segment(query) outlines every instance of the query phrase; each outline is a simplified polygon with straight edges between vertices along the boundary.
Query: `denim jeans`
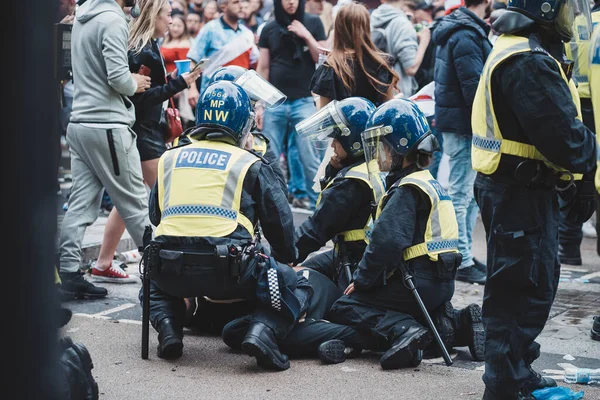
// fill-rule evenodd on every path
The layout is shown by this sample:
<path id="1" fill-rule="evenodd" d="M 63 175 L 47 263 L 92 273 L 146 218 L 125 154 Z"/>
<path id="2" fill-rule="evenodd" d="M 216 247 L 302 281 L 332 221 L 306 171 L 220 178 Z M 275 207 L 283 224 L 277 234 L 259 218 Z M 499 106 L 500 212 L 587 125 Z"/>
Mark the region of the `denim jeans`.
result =
<path id="1" fill-rule="evenodd" d="M 432 133 L 438 140 L 440 147 L 440 151 L 434 152 L 431 163 L 428 169 L 434 178 L 437 179 L 437 175 L 439 170 L 439 168 L 443 153 L 443 142 L 444 142 L 442 133 L 436 129 L 437 128 L 432 127 Z M 434 118 L 432 117 L 428 117 L 427 119 L 431 127 Z"/>
<path id="2" fill-rule="evenodd" d="M 290 177 L 288 186 L 291 193 L 298 197 L 308 197 L 312 205 L 316 204 L 317 194 L 312 188 L 313 181 L 320 163 L 317 151 L 310 141 L 296 135 L 295 125 L 315 113 L 316 109 L 312 97 L 289 100 L 275 109 L 266 109 L 264 118 L 263 133 L 270 141 L 275 154 L 280 155 L 287 145 L 287 157 Z"/>
<path id="3" fill-rule="evenodd" d="M 444 144 L 444 153 L 449 156 L 449 166 L 448 193 L 452 200 L 454 206 L 458 224 L 459 236 L 458 248 L 463 257 L 461 267 L 473 266 L 474 262 L 472 252 L 472 235 L 477 216 L 478 210 L 473 191 L 476 174 L 472 167 L 471 154 L 471 144 L 472 140 L 471 136 L 462 135 L 453 133 L 442 133 Z"/>

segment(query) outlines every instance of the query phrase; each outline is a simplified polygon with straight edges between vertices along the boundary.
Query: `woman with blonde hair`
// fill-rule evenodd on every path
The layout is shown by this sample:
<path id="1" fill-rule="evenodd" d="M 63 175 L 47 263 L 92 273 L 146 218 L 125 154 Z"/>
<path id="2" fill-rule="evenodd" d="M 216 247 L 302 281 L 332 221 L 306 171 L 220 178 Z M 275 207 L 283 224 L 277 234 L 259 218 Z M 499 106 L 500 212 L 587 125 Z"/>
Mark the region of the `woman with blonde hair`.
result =
<path id="1" fill-rule="evenodd" d="M 131 129 L 137 134 L 136 143 L 140 154 L 143 178 L 148 187 L 154 186 L 157 177 L 159 157 L 166 151 L 164 119 L 163 115 L 170 98 L 188 87 L 199 76 L 201 72 L 187 73 L 177 76 L 177 70 L 167 77 L 163 59 L 156 40 L 166 36 L 172 22 L 171 15 L 171 8 L 169 0 L 137 0 L 140 14 L 132 23 L 129 37 L 128 56 L 130 71 L 137 73 L 144 73 L 140 69 L 144 66 L 151 79 L 151 87 L 142 93 L 135 94 L 131 99 L 135 106 L 136 121 Z M 125 225 L 116 208 L 112 208 L 108 219 L 98 260 L 92 264 L 92 275 L 96 281 L 118 283 L 135 282 L 121 267 L 113 264 L 113 257 L 125 229 Z M 140 211 L 141 205 L 146 199 L 140 199 Z"/>
<path id="2" fill-rule="evenodd" d="M 316 70 L 311 82 L 311 91 L 320 96 L 318 106 L 322 107 L 333 100 L 342 100 L 349 97 L 364 97 L 377 106 L 394 97 L 394 89 L 399 79 L 398 75 L 388 64 L 387 55 L 379 52 L 370 37 L 370 18 L 367 8 L 361 4 L 354 2 L 343 6 L 337 12 L 334 25 L 333 49 L 329 54 L 326 61 Z"/>

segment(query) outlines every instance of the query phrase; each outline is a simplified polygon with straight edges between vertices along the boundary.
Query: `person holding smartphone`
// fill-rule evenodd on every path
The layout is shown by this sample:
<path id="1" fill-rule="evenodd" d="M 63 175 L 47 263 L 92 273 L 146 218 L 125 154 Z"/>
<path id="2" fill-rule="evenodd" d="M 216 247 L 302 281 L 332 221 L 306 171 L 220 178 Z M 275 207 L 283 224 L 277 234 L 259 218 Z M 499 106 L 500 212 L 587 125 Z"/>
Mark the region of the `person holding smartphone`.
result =
<path id="1" fill-rule="evenodd" d="M 169 0 L 139 0 L 140 16 L 135 19 L 130 32 L 128 57 L 130 72 L 146 71 L 151 79 L 150 88 L 144 92 L 132 96 L 131 100 L 135 106 L 136 121 L 132 127 L 137 136 L 136 142 L 141 161 L 143 181 L 151 188 L 157 179 L 158 163 L 159 158 L 166 150 L 163 116 L 169 99 L 186 88 L 201 75 L 201 69 L 178 76 L 176 70 L 167 76 L 157 39 L 166 36 L 172 21 Z M 95 281 L 118 283 L 136 282 L 120 267 L 113 264 L 113 257 L 125 228 L 125 223 L 121 217 L 117 207 L 114 207 L 109 215 L 98 259 L 92 266 L 92 275 Z"/>

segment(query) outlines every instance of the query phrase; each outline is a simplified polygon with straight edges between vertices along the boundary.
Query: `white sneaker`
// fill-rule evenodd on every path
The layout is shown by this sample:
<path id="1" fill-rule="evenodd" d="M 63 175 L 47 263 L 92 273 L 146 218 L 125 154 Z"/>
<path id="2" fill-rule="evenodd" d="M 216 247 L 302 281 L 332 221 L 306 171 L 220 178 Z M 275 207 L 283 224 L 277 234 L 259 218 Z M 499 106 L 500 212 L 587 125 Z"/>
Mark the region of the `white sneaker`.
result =
<path id="1" fill-rule="evenodd" d="M 138 250 L 134 249 L 135 250 L 128 251 L 121 253 L 117 256 L 119 260 L 120 261 L 126 264 L 135 263 L 139 263 L 140 259 L 141 261 L 141 256 Z"/>
<path id="2" fill-rule="evenodd" d="M 593 218 L 587 221 L 583 224 L 582 229 L 584 237 L 591 238 L 597 238 L 597 234 L 596 229 L 593 224 L 591 220 L 595 217 L 591 217 Z"/>

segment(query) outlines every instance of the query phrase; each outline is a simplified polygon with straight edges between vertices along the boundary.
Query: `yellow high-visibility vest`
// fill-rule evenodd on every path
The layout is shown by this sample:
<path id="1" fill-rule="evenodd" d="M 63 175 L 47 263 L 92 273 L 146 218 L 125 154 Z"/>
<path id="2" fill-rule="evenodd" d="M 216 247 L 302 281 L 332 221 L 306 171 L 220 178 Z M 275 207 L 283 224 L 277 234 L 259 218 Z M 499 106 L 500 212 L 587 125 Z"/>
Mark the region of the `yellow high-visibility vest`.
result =
<path id="1" fill-rule="evenodd" d="M 591 42 L 588 37 L 581 37 L 576 31 L 574 41 L 565 44 L 565 50 L 567 58 L 574 61 L 573 76 L 573 81 L 577 84 L 577 88 L 580 98 L 591 98 L 589 75 L 589 60 L 590 44 Z M 596 11 L 591 14 L 592 18 L 592 26 L 597 26 L 600 22 L 600 11 Z M 587 28 L 586 26 L 585 31 L 587 36 Z"/>
<path id="2" fill-rule="evenodd" d="M 375 184 L 369 179 L 369 175 L 366 163 L 362 163 L 345 171 L 345 173 L 340 174 L 332 179 L 318 197 L 316 204 L 318 206 L 321 200 L 322 192 L 326 191 L 334 182 L 343 179 L 356 179 L 366 183 L 373 192 L 374 199 L 379 199 L 385 190 L 383 181 L 380 181 Z M 338 233 L 336 236 L 342 236 L 345 242 L 365 241 L 366 237 L 370 236 L 371 217 L 369 217 L 364 228 L 351 230 Z"/>
<path id="3" fill-rule="evenodd" d="M 473 103 L 472 122 L 473 135 L 472 144 L 472 159 L 473 169 L 487 175 L 493 174 L 497 169 L 503 154 L 515 156 L 526 159 L 542 161 L 550 168 L 558 172 L 565 172 L 566 170 L 549 162 L 533 145 L 505 139 L 500 131 L 494 109 L 491 79 L 494 71 L 502 62 L 515 55 L 532 51 L 529 40 L 524 37 L 509 35 L 501 35 L 497 40 L 487 60 L 482 73 Z M 559 63 L 556 59 L 562 78 L 569 87 L 578 114 L 577 118 L 581 120 L 581 112 L 580 101 L 576 86 L 572 80 L 568 80 Z M 582 174 L 573 174 L 575 180 L 582 180 Z M 560 179 L 569 180 L 568 176 L 564 175 Z M 527 90 L 527 88 L 515 88 L 515 90 Z"/>
<path id="4" fill-rule="evenodd" d="M 595 25 L 591 41 L 589 59 L 590 64 L 589 69 L 589 77 L 591 89 L 591 97 L 595 122 L 595 129 L 597 144 L 598 166 L 595 179 L 595 184 L 598 191 L 600 194 L 600 22 Z M 592 15 L 600 16 L 600 11 L 596 11 Z"/>
<path id="5" fill-rule="evenodd" d="M 254 151 L 262 157 L 266 154 L 267 150 L 267 140 L 260 134 L 253 134 L 253 141 L 252 150 Z"/>
<path id="6" fill-rule="evenodd" d="M 159 161 L 158 172 L 158 197 L 161 214 L 161 221 L 156 231 L 157 236 L 163 235 L 182 237 L 225 237 L 234 232 L 239 225 L 243 226 L 250 236 L 254 237 L 254 224 L 240 210 L 241 199 L 244 179 L 249 168 L 260 159 L 256 155 L 235 146 L 220 142 L 201 140 L 165 152 Z"/>
<path id="7" fill-rule="evenodd" d="M 403 259 L 407 261 L 427 254 L 431 260 L 437 261 L 438 254 L 449 252 L 458 253 L 458 226 L 454 208 L 450 197 L 437 180 L 436 181 L 428 170 L 421 170 L 408 175 L 393 185 L 391 187 L 380 201 L 377 213 L 377 218 L 379 217 L 384 203 L 391 190 L 396 187 L 409 185 L 418 189 L 426 195 L 430 201 L 431 205 L 431 209 L 428 219 L 423 242 L 412 246 L 403 251 Z"/>

